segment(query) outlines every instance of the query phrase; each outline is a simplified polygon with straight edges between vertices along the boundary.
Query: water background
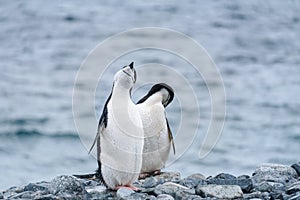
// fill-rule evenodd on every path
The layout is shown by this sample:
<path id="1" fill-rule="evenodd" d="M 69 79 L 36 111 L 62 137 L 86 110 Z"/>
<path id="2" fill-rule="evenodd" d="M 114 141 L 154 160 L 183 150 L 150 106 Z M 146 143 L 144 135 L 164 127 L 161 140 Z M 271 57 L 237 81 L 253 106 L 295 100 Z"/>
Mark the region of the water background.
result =
<path id="1" fill-rule="evenodd" d="M 178 161 L 166 169 L 180 171 L 183 176 L 198 172 L 207 176 L 225 172 L 237 175 L 244 174 L 251 174 L 256 166 L 265 162 L 272 162 L 290 165 L 299 161 L 300 145 L 300 42 L 300 3 L 295 1 L 191 1 L 184 2 L 160 1 L 143 2 L 137 1 L 122 2 L 118 1 L 91 1 L 87 2 L 77 1 L 0 1 L 0 172 L 0 190 L 5 189 L 11 186 L 42 180 L 50 180 L 57 175 L 91 172 L 96 168 L 96 160 L 88 155 L 76 132 L 72 112 L 72 90 L 78 68 L 90 51 L 100 42 L 111 35 L 134 28 L 152 26 L 170 28 L 184 33 L 193 38 L 207 50 L 219 68 L 224 81 L 227 98 L 227 118 L 222 135 L 214 150 L 205 158 L 200 160 L 196 157 L 210 118 L 209 96 L 207 89 L 200 78 L 194 75 L 190 67 L 182 68 L 187 64 L 175 56 L 163 52 L 151 50 L 135 53 L 121 58 L 111 65 L 112 70 L 107 72 L 104 83 L 99 85 L 96 98 L 98 115 L 110 91 L 113 72 L 134 59 L 137 65 L 155 62 L 171 66 L 186 76 L 200 92 L 199 99 L 201 118 L 199 134 L 190 150 Z M 178 128 L 180 111 L 176 98 L 168 109 L 168 117 L 175 133 Z M 150 86 L 145 86 L 133 96 L 135 100 L 147 91 Z M 160 76 L 164 81 L 165 75 L 155 71 L 154 76 Z"/>

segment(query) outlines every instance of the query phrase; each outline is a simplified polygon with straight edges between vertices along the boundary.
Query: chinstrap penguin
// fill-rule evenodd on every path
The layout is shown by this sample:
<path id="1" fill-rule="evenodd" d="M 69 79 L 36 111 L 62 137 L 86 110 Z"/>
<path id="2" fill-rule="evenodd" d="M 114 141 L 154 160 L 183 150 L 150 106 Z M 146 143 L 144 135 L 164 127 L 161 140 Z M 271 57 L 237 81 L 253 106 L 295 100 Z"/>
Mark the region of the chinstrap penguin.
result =
<path id="1" fill-rule="evenodd" d="M 158 174 L 165 165 L 169 155 L 171 144 L 172 143 L 174 153 L 175 155 L 175 148 L 173 138 L 166 115 L 165 111 L 165 107 L 173 100 L 174 96 L 174 92 L 172 88 L 168 85 L 164 83 L 160 83 L 154 85 L 144 97 L 140 99 L 137 103 L 138 109 L 142 119 L 144 134 L 144 139 L 143 158 L 142 167 L 141 171 L 140 178 L 144 178 L 149 175 L 154 174 Z"/>
<path id="2" fill-rule="evenodd" d="M 137 107 L 131 100 L 131 90 L 136 80 L 136 72 L 132 63 L 129 65 L 124 67 L 115 74 L 112 90 L 104 106 L 102 114 L 99 121 L 97 134 L 90 150 L 91 151 L 96 143 L 97 151 L 98 169 L 95 175 L 99 179 L 109 188 L 115 190 L 121 187 L 128 187 L 135 190 L 138 188 L 133 187 L 132 184 L 138 178 L 142 165 L 142 161 L 143 143 L 144 145 L 142 122 Z"/>

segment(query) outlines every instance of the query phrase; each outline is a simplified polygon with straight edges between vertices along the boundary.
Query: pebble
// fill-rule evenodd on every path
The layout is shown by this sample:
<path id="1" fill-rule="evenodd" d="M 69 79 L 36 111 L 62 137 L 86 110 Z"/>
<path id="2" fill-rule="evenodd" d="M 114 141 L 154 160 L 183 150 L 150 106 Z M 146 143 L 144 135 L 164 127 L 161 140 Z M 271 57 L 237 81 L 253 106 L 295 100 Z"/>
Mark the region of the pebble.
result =
<path id="1" fill-rule="evenodd" d="M 166 182 L 166 183 L 157 186 L 154 191 L 154 194 L 157 196 L 161 194 L 166 194 L 170 195 L 175 198 L 178 196 L 183 195 L 181 194 L 194 195 L 196 190 L 188 188 L 184 186 L 174 183 L 170 182 Z"/>
<path id="2" fill-rule="evenodd" d="M 122 199 L 120 200 L 126 199 L 127 196 L 128 198 L 131 194 L 135 193 L 132 189 L 126 188 L 121 188 L 119 189 L 118 189 L 116 194 L 118 199 Z"/>
<path id="3" fill-rule="evenodd" d="M 291 166 L 297 173 L 299 177 L 300 175 L 300 162 L 296 163 Z"/>
<path id="4" fill-rule="evenodd" d="M 155 177 L 150 177 L 145 179 L 143 184 L 141 186 L 144 188 L 151 188 L 156 186 L 158 182 L 157 178 Z"/>
<path id="5" fill-rule="evenodd" d="M 161 194 L 157 196 L 157 200 L 174 200 L 174 199 L 171 195 L 165 194 Z"/>
<path id="6" fill-rule="evenodd" d="M 199 185 L 196 190 L 196 193 L 202 197 L 214 197 L 222 199 L 228 199 L 241 198 L 243 197 L 243 193 L 240 187 L 236 185 Z"/>
<path id="7" fill-rule="evenodd" d="M 274 164 L 265 164 L 259 167 L 254 171 L 253 176 L 243 175 L 237 177 L 227 173 L 221 173 L 213 177 L 206 177 L 199 173 L 196 173 L 181 179 L 179 172 L 164 172 L 158 175 L 135 181 L 134 185 L 138 186 L 142 190 L 135 192 L 128 188 L 121 188 L 117 191 L 108 190 L 99 182 L 92 180 L 78 179 L 72 176 L 63 175 L 55 178 L 49 182 L 44 182 L 30 183 L 24 186 L 18 187 L 12 187 L 4 191 L 0 192 L 0 199 L 33 199 L 37 200 L 84 199 L 92 200 L 101 199 L 114 200 L 112 199 L 140 200 L 145 199 L 150 200 L 154 200 L 158 199 L 163 200 L 186 200 L 193 200 L 208 199 L 212 200 L 221 199 L 230 199 L 234 198 L 241 199 L 264 199 L 269 200 L 273 199 L 296 200 L 300 200 L 300 190 L 299 163 L 289 166 Z"/>

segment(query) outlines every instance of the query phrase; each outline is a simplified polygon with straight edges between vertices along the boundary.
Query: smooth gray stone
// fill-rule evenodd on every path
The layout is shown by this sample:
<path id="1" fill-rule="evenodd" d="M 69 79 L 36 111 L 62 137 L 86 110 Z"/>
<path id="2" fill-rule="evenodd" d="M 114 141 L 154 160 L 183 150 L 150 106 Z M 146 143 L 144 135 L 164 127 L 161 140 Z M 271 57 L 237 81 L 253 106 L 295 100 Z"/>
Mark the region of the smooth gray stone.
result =
<path id="1" fill-rule="evenodd" d="M 206 180 L 206 178 L 203 174 L 199 173 L 195 173 L 195 174 L 190 175 L 187 177 L 185 178 L 190 179 L 188 178 L 193 179 L 199 179 Z"/>
<path id="2" fill-rule="evenodd" d="M 165 194 L 161 194 L 157 196 L 157 200 L 174 200 L 174 199 L 171 195 Z"/>
<path id="3" fill-rule="evenodd" d="M 289 185 L 296 181 L 296 180 L 298 176 L 296 171 L 291 167 L 285 165 L 273 164 L 264 164 L 257 168 L 253 174 L 252 179 L 255 187 L 256 186 L 264 181 L 281 183 L 285 185 Z"/>
<path id="4" fill-rule="evenodd" d="M 146 178 L 141 186 L 144 188 L 151 188 L 157 186 L 158 182 L 157 178 L 153 177 L 149 177 L 147 178 Z"/>
<path id="5" fill-rule="evenodd" d="M 214 197 L 224 199 L 228 199 L 241 198 L 243 197 L 243 193 L 240 187 L 236 185 L 199 185 L 196 190 L 196 194 L 200 195 L 202 197 Z"/>
<path id="6" fill-rule="evenodd" d="M 126 200 L 156 200 L 157 198 L 155 196 L 149 195 L 142 193 L 134 193 L 132 194 L 128 197 L 126 197 Z"/>
<path id="7" fill-rule="evenodd" d="M 118 199 L 122 199 L 120 200 L 126 199 L 127 196 L 128 198 L 131 194 L 135 193 L 134 191 L 128 188 L 121 188 L 117 190 L 116 194 Z"/>
<path id="8" fill-rule="evenodd" d="M 167 182 L 162 185 L 158 185 L 155 189 L 154 191 L 155 195 L 166 194 L 168 194 L 174 197 L 174 198 L 179 195 L 179 196 L 183 194 L 193 195 L 195 194 L 195 190 L 194 189 L 190 189 L 181 185 L 175 183 L 169 182 Z"/>

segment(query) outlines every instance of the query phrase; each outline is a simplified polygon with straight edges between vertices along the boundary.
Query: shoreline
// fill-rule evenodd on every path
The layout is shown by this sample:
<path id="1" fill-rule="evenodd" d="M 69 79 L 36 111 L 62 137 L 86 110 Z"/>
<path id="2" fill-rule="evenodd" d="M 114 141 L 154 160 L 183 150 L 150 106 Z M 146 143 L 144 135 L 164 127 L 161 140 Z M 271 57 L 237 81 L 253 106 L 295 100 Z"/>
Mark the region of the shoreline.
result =
<path id="1" fill-rule="evenodd" d="M 200 173 L 196 173 L 186 177 L 181 177 L 179 172 L 163 172 L 159 175 L 153 176 L 136 181 L 134 185 L 142 190 L 135 192 L 126 188 L 122 188 L 116 191 L 108 190 L 98 182 L 93 180 L 79 179 L 69 175 L 64 175 L 58 176 L 50 181 L 43 181 L 34 183 L 30 183 L 24 186 L 14 186 L 6 190 L 0 192 L 0 199 L 34 199 L 39 200 L 78 199 L 147 199 L 153 200 L 158 199 L 162 200 L 183 199 L 275 199 L 289 199 L 293 200 L 300 199 L 300 161 L 290 166 L 278 164 L 273 164 L 269 163 L 260 165 L 254 170 L 252 175 L 242 175 L 237 177 L 226 173 L 221 173 L 213 177 L 212 176 L 206 177 Z"/>

